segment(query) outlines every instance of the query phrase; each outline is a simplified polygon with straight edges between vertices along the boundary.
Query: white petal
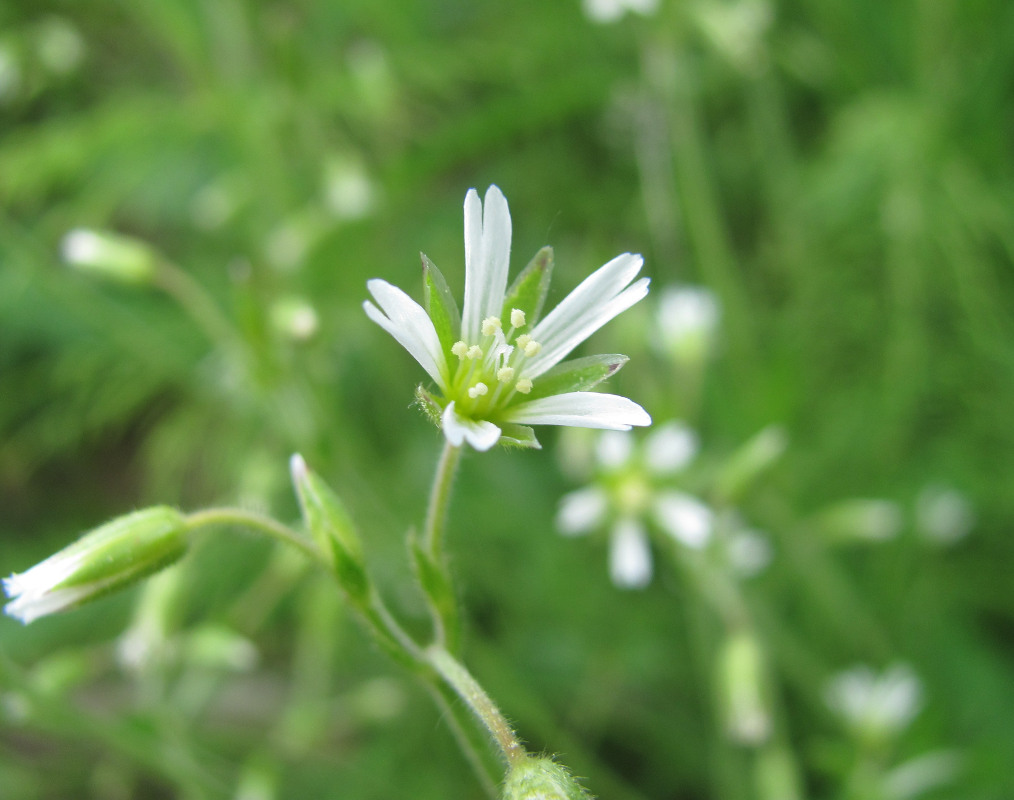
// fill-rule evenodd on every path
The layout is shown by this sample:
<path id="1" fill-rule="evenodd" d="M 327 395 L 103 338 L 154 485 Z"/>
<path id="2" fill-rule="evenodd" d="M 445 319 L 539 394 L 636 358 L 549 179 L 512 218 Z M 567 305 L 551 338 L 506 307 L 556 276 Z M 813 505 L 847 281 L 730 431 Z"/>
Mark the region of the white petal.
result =
<path id="1" fill-rule="evenodd" d="M 607 431 L 599 436 L 595 448 L 596 459 L 600 466 L 608 470 L 618 469 L 626 465 L 632 456 L 634 441 L 631 435 L 620 431 Z"/>
<path id="2" fill-rule="evenodd" d="M 667 492 L 657 499 L 655 506 L 656 520 L 662 529 L 683 545 L 695 549 L 701 549 L 707 544 L 711 536 L 713 525 L 713 513 L 710 508 L 696 498 L 680 492 Z"/>
<path id="3" fill-rule="evenodd" d="M 499 439 L 501 434 L 501 429 L 491 422 L 483 420 L 479 421 L 470 420 L 459 415 L 454 408 L 455 404 L 453 400 L 446 407 L 442 416 L 442 427 L 446 438 L 453 446 L 461 446 L 465 441 L 478 451 L 486 451 L 493 447 Z"/>
<path id="4" fill-rule="evenodd" d="M 610 320 L 643 298 L 647 293 L 649 281 L 646 277 L 627 287 L 640 270 L 643 263 L 641 256 L 627 253 L 614 258 L 587 278 L 544 318 L 531 331 L 532 338 L 543 346 L 540 352 L 525 365 L 524 372 L 526 377 L 534 378 L 554 366 L 579 344 Z"/>
<path id="5" fill-rule="evenodd" d="M 613 531 L 610 543 L 610 575 L 615 585 L 621 588 L 633 589 L 644 588 L 650 582 L 652 575 L 652 562 L 649 542 L 643 526 L 635 519 L 625 518 L 618 521 Z"/>
<path id="6" fill-rule="evenodd" d="M 556 518 L 556 526 L 560 533 L 569 536 L 587 533 L 600 525 L 604 520 L 608 504 L 607 496 L 600 488 L 593 486 L 565 494 L 561 499 Z"/>
<path id="7" fill-rule="evenodd" d="M 486 192 L 484 205 L 473 188 L 467 193 L 464 207 L 465 225 L 465 258 L 466 266 L 464 304 L 462 319 L 462 339 L 471 344 L 479 342 L 481 321 L 488 316 L 499 316 L 502 310 L 507 282 L 512 231 L 508 203 L 498 187 L 491 185 Z"/>
<path id="8" fill-rule="evenodd" d="M 383 312 L 368 301 L 364 301 L 363 307 L 368 316 L 392 335 L 417 361 L 442 389 L 446 388 L 447 363 L 435 327 L 423 308 L 400 289 L 380 279 L 372 279 L 367 284 L 369 290 L 380 306 Z"/>
<path id="9" fill-rule="evenodd" d="M 504 418 L 508 421 L 531 425 L 544 424 L 616 430 L 628 430 L 633 426 L 651 425 L 651 418 L 643 408 L 627 398 L 616 395 L 593 392 L 573 392 L 550 396 L 523 403 L 509 409 Z"/>
<path id="10" fill-rule="evenodd" d="M 672 421 L 654 429 L 645 441 L 645 462 L 652 473 L 660 476 L 669 475 L 682 469 L 690 463 L 698 451 L 698 438 L 693 430 L 681 422 Z"/>

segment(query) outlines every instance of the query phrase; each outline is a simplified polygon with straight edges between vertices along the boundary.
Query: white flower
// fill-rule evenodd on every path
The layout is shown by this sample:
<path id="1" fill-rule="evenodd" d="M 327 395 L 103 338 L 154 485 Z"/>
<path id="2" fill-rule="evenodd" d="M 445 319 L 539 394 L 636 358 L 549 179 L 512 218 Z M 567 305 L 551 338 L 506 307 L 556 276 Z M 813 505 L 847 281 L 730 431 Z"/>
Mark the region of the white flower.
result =
<path id="1" fill-rule="evenodd" d="M 546 424 L 618 430 L 651 424 L 650 416 L 638 405 L 625 397 L 585 391 L 615 373 L 627 361 L 625 356 L 607 355 L 562 361 L 574 348 L 611 319 L 643 298 L 649 289 L 647 277 L 633 282 L 643 263 L 641 256 L 623 253 L 593 273 L 544 318 L 539 318 L 547 291 L 552 264 L 552 251 L 544 247 L 508 288 L 507 284 L 512 225 L 506 199 L 496 186 L 490 186 L 482 203 L 474 188 L 467 193 L 464 206 L 465 274 L 464 304 L 461 313 L 438 269 L 423 255 L 426 309 L 385 280 L 373 279 L 366 284 L 376 303 L 364 301 L 366 315 L 390 333 L 417 361 L 440 389 L 437 396 L 421 388 L 416 394 L 454 447 L 466 443 L 483 452 L 501 441 L 532 447 L 539 446 L 530 425 Z"/>
<path id="2" fill-rule="evenodd" d="M 658 7 L 658 0 L 583 0 L 583 9 L 587 17 L 594 22 L 603 24 L 616 22 L 628 11 L 647 16 L 655 13 Z"/>
<path id="3" fill-rule="evenodd" d="M 955 489 L 940 485 L 929 485 L 921 492 L 916 503 L 916 519 L 919 532 L 930 542 L 941 545 L 953 544 L 968 535 L 974 525 L 975 516 L 971 506 L 966 497 Z"/>
<path id="4" fill-rule="evenodd" d="M 652 575 L 652 560 L 648 535 L 642 523 L 635 518 L 623 517 L 614 526 L 610 542 L 610 576 L 614 584 L 620 588 L 639 589 L 649 585 Z"/>
<path id="5" fill-rule="evenodd" d="M 840 714 L 850 726 L 863 737 L 878 740 L 896 734 L 905 728 L 920 710 L 922 690 L 919 679 L 907 665 L 895 664 L 878 676 L 868 666 L 859 666 L 838 674 L 829 682 L 826 692 L 826 699 L 829 706 Z"/>

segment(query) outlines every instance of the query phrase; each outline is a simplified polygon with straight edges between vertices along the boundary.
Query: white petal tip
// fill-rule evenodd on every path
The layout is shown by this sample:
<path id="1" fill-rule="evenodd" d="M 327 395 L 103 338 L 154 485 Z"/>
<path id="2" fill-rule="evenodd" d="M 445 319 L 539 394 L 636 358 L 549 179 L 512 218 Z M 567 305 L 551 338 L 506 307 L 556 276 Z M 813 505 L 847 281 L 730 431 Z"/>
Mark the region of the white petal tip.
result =
<path id="1" fill-rule="evenodd" d="M 298 453 L 294 453 L 290 459 L 290 472 L 293 482 L 297 483 L 305 479 L 308 473 L 308 467 L 303 457 Z"/>

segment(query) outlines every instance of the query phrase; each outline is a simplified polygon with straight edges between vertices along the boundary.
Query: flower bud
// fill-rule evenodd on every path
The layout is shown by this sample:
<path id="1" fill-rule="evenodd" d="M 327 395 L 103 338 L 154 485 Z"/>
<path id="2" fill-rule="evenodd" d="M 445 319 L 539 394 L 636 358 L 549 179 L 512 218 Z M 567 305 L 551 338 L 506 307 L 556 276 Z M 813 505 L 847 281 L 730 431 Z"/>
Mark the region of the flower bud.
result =
<path id="1" fill-rule="evenodd" d="M 754 746 L 763 743 L 771 733 L 771 721 L 763 687 L 763 657 L 759 646 L 754 636 L 746 631 L 732 634 L 726 641 L 720 654 L 719 669 L 720 690 L 727 734 L 733 740 L 742 744 Z"/>
<path id="2" fill-rule="evenodd" d="M 147 285 L 153 282 L 156 272 L 158 260 L 156 253 L 144 242 L 116 234 L 85 229 L 74 229 L 62 239 L 61 248 L 63 259 L 70 266 L 98 277 L 129 285 Z"/>
<path id="3" fill-rule="evenodd" d="M 11 600 L 4 612 L 26 624 L 42 616 L 74 608 L 90 600 L 123 587 L 178 560 L 185 553 L 187 526 L 185 518 L 176 510 L 165 506 L 157 506 L 119 517 L 88 533 L 68 547 L 21 574 L 14 574 L 3 580 L 4 591 Z"/>
<path id="4" fill-rule="evenodd" d="M 370 588 L 360 541 L 354 526 L 341 501 L 319 476 L 309 470 L 302 456 L 294 454 L 290 463 L 293 484 L 300 501 L 305 523 L 322 551 L 329 557 L 340 584 L 353 602 L 360 604 L 367 600 Z"/>
<path id="5" fill-rule="evenodd" d="M 579 785 L 566 768 L 547 757 L 529 756 L 511 765 L 504 784 L 502 800 L 591 800 L 591 796 Z"/>
<path id="6" fill-rule="evenodd" d="M 899 533 L 903 524 L 902 513 L 897 504 L 889 500 L 860 498 L 855 498 L 840 502 L 823 511 L 817 519 L 820 529 L 828 539 L 835 542 L 842 541 L 858 541 L 877 542 L 895 538 Z"/>

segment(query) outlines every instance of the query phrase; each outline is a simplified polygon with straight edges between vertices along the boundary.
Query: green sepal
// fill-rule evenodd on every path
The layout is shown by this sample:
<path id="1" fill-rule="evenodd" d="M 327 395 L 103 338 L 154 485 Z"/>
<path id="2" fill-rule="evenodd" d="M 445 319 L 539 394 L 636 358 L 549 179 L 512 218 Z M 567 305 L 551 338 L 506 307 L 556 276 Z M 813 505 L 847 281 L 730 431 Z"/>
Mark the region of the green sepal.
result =
<path id="1" fill-rule="evenodd" d="M 292 466 L 293 483 L 300 501 L 305 523 L 321 550 L 328 556 L 338 582 L 353 603 L 361 605 L 368 603 L 371 589 L 369 578 L 366 572 L 361 543 L 353 523 L 340 499 L 318 475 L 307 468 L 301 457 L 294 455 Z"/>
<path id="2" fill-rule="evenodd" d="M 427 551 L 413 529 L 408 534 L 409 547 L 418 581 L 437 618 L 446 625 L 450 623 L 451 629 L 444 628 L 445 645 L 450 652 L 458 652 L 461 635 L 460 627 L 458 623 L 457 602 L 450 577 L 445 567 Z"/>
<path id="3" fill-rule="evenodd" d="M 442 347 L 445 353 L 449 354 L 452 346 L 460 337 L 461 324 L 460 313 L 455 300 L 441 272 L 425 254 L 420 253 L 422 263 L 424 291 L 424 306 L 436 330 Z"/>
<path id="4" fill-rule="evenodd" d="M 506 293 L 506 297 L 501 316 L 506 325 L 514 308 L 522 310 L 526 316 L 526 326 L 529 330 L 538 322 L 548 291 L 554 260 L 552 248 L 547 246 L 542 248 L 519 274 Z"/>
<path id="5" fill-rule="evenodd" d="M 530 449 L 541 449 L 541 445 L 537 439 L 534 431 L 531 427 L 514 423 L 500 423 L 502 433 L 498 444 L 508 447 L 514 447 Z"/>
<path id="6" fill-rule="evenodd" d="M 126 586 L 161 569 L 178 560 L 185 552 L 187 545 L 185 518 L 178 510 L 167 506 L 154 506 L 119 517 L 86 534 L 79 540 L 53 556 L 50 560 L 80 561 L 78 567 L 64 580 L 50 587 L 54 590 L 89 585 L 104 585 L 103 594 Z"/>
<path id="7" fill-rule="evenodd" d="M 441 420 L 443 408 L 432 393 L 426 390 L 424 386 L 421 384 L 417 386 L 415 393 L 415 400 L 416 404 L 433 424 L 440 429 L 441 426 Z"/>
<path id="8" fill-rule="evenodd" d="M 501 800 L 593 800 L 592 796 L 580 785 L 565 766 L 546 756 L 529 756 L 511 765 L 504 782 Z"/>
<path id="9" fill-rule="evenodd" d="M 602 354 L 574 359 L 560 363 L 536 379 L 532 391 L 522 398 L 521 402 L 563 393 L 588 390 L 613 375 L 629 360 L 627 356 L 619 354 Z"/>

